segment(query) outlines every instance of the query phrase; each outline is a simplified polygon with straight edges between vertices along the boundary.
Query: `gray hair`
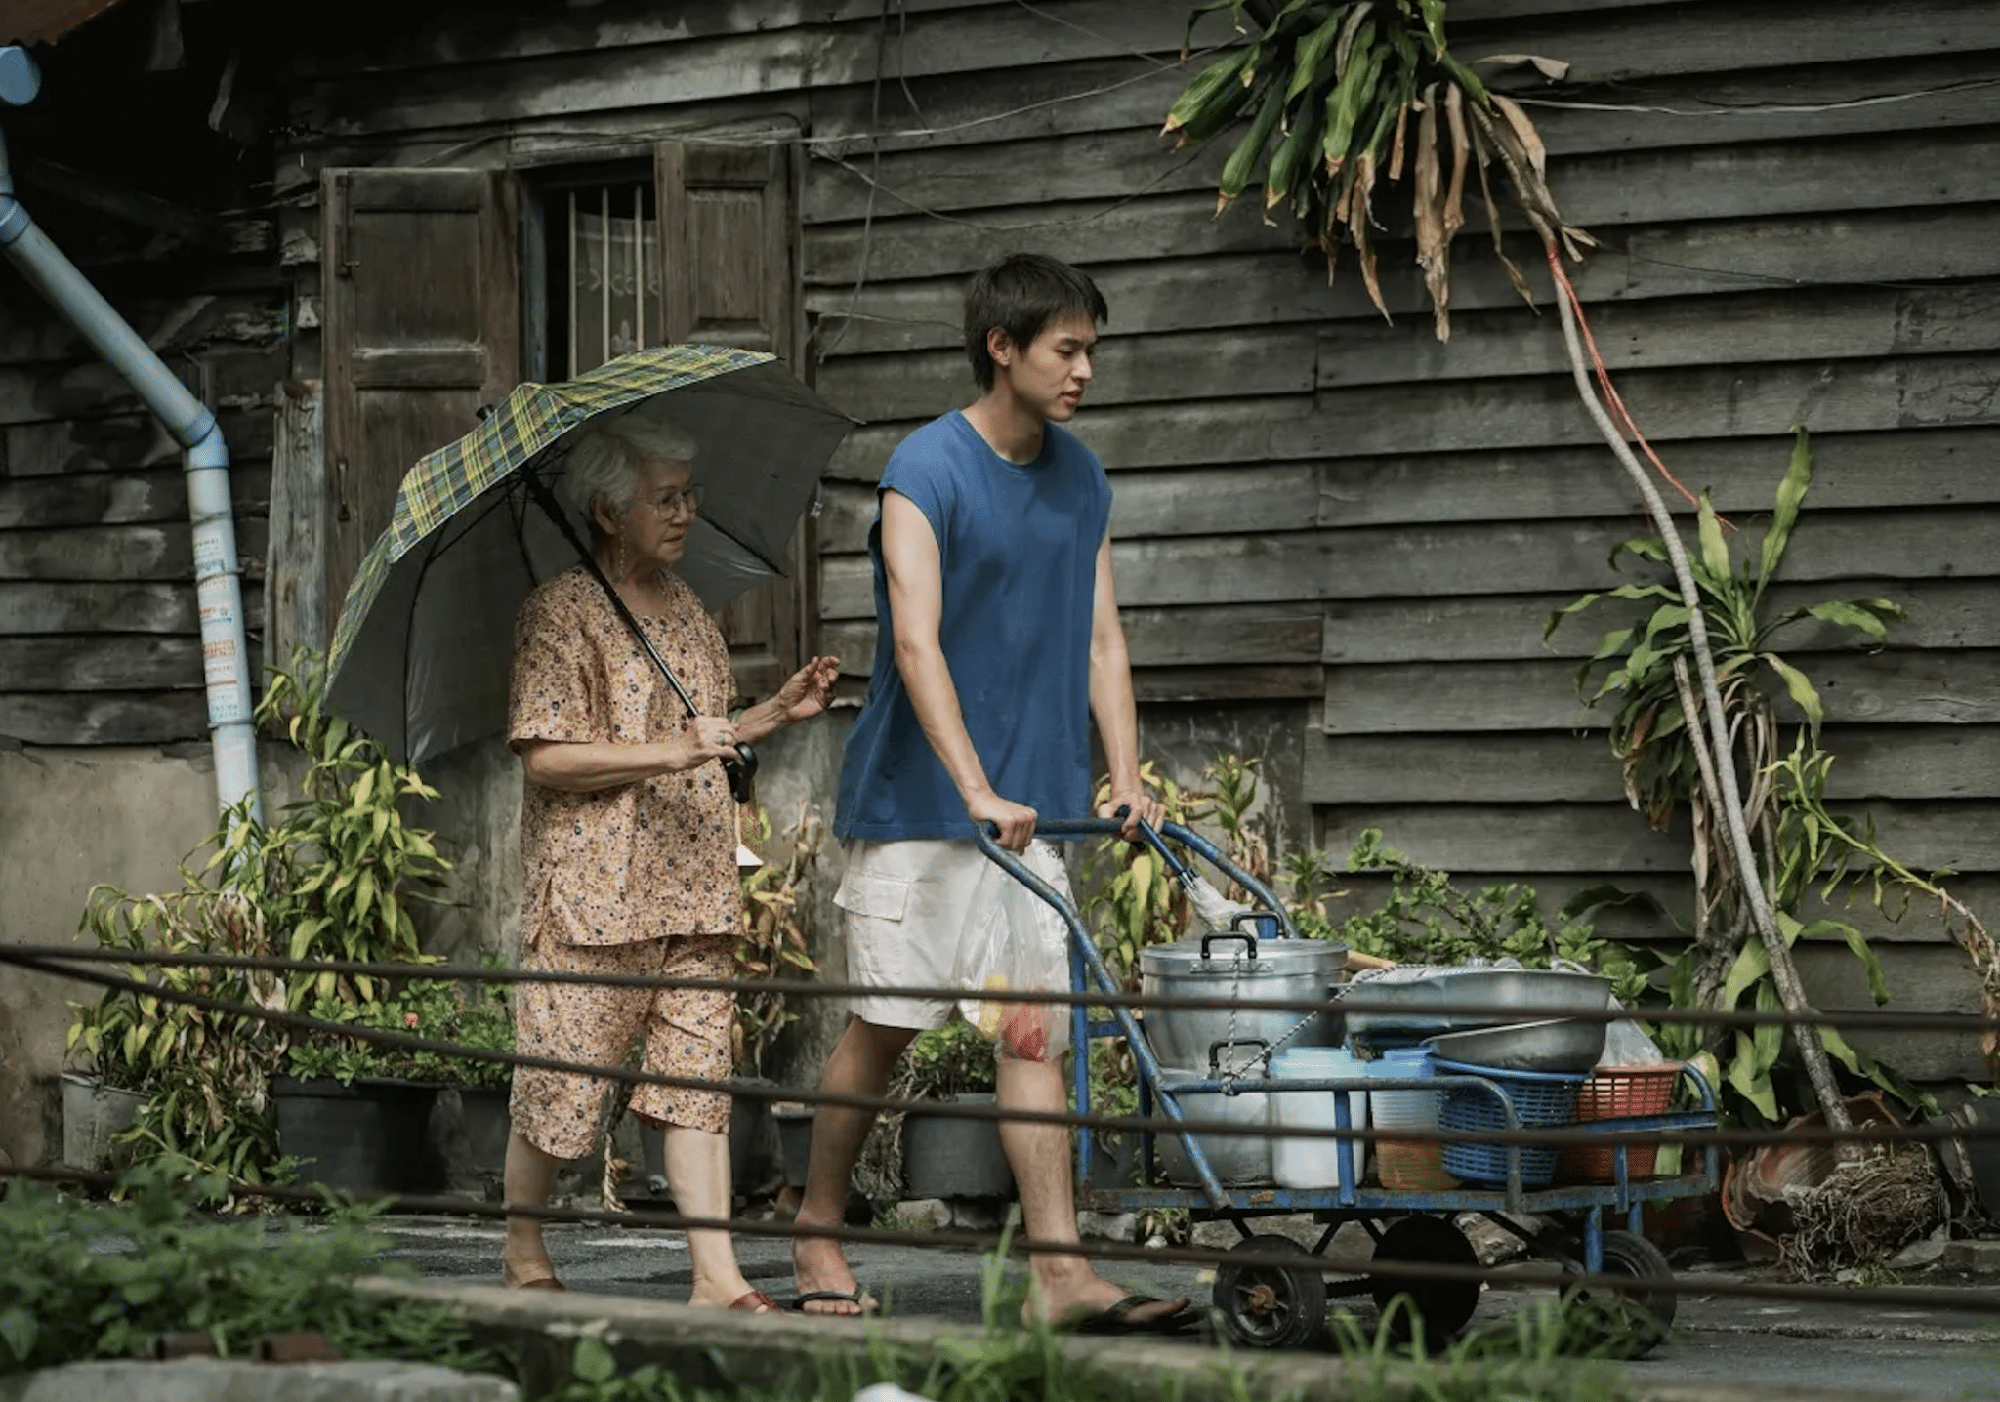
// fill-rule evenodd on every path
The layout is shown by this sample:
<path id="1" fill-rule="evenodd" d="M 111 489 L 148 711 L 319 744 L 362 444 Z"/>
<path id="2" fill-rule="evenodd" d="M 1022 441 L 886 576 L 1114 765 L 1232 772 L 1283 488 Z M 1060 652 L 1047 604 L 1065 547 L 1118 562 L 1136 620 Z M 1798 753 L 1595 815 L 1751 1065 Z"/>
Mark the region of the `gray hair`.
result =
<path id="1" fill-rule="evenodd" d="M 661 419 L 629 417 L 587 430 L 575 440 L 556 488 L 565 505 L 586 520 L 594 537 L 603 534 L 593 512 L 599 500 L 607 505 L 614 516 L 621 517 L 632 507 L 643 465 L 654 460 L 691 464 L 698 450 L 696 442 L 676 425 Z"/>

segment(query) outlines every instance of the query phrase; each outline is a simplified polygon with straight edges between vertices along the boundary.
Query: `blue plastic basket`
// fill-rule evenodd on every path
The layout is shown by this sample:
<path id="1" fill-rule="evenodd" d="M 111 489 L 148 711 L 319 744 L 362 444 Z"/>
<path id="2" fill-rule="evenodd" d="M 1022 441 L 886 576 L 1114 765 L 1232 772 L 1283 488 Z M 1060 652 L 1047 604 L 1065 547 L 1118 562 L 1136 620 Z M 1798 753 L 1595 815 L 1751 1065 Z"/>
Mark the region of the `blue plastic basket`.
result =
<path id="1" fill-rule="evenodd" d="M 1437 1075 L 1475 1075 L 1495 1083 L 1508 1099 L 1522 1128 L 1573 1125 L 1580 1091 L 1589 1075 L 1509 1071 L 1440 1059 L 1434 1061 Z M 1439 1125 L 1442 1130 L 1505 1131 L 1508 1127 L 1502 1106 L 1490 1093 L 1471 1087 L 1444 1087 L 1441 1094 Z M 1509 1146 L 1504 1144 L 1446 1141 L 1441 1159 L 1445 1172 L 1463 1182 L 1504 1183 L 1508 1177 Z M 1556 1179 L 1559 1145 L 1520 1147 L 1523 1187 L 1544 1187 Z"/>

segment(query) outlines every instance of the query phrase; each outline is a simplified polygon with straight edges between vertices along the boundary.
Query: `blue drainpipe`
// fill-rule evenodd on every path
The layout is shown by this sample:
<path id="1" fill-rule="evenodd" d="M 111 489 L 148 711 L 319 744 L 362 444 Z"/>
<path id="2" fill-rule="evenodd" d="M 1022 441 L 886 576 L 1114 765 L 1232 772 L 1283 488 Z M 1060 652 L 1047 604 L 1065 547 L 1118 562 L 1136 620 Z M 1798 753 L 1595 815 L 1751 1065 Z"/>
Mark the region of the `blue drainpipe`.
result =
<path id="1" fill-rule="evenodd" d="M 216 415 L 190 393 L 168 367 L 34 223 L 16 197 L 4 141 L 0 135 L 0 246 L 26 278 L 131 385 L 184 450 L 205 683 L 219 806 L 225 810 L 247 797 L 252 816 L 261 822 L 262 811 L 237 549 L 232 518 L 228 450 Z M 39 92 L 39 72 L 31 56 L 18 46 L 0 46 L 0 105 L 24 106 Z"/>

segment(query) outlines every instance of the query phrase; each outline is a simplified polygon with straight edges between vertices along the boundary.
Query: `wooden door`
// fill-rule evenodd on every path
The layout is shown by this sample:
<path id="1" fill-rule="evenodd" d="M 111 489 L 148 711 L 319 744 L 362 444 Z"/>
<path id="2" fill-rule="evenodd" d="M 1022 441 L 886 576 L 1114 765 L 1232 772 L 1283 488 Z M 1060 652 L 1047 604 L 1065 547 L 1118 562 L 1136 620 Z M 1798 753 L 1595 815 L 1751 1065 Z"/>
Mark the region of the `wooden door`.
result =
<path id="1" fill-rule="evenodd" d="M 516 188 L 507 173 L 465 169 L 330 169 L 323 177 L 325 427 L 328 504 L 325 564 L 330 631 L 362 556 L 391 520 L 398 484 L 418 458 L 475 428 L 481 405 L 498 405 L 521 378 Z"/>
<path id="2" fill-rule="evenodd" d="M 788 145 L 727 146 L 663 143 L 656 147 L 654 165 L 666 341 L 715 344 L 774 352 L 798 371 L 799 319 L 795 148 Z M 729 642 L 740 695 L 746 701 L 768 696 L 801 662 L 813 613 L 807 593 L 810 525 L 805 522 L 793 542 L 787 577 L 770 582 L 723 609 L 718 619 Z"/>

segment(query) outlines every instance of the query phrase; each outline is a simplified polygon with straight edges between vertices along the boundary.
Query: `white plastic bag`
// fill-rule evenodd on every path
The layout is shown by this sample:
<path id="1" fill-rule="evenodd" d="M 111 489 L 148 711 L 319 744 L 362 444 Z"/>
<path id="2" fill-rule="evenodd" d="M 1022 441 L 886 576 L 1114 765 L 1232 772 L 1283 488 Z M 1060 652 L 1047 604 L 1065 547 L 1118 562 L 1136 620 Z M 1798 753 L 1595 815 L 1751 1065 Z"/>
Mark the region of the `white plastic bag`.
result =
<path id="1" fill-rule="evenodd" d="M 972 913 L 973 928 L 957 952 L 954 976 L 957 987 L 991 993 L 1069 991 L 1068 925 L 1045 901 L 996 865 L 979 887 L 980 907 Z M 1003 998 L 960 998 L 959 1012 L 1003 1057 L 1036 1062 L 1056 1061 L 1069 1050 L 1070 1007 L 1062 1003 L 1011 1002 Z M 1037 876 L 1067 896 L 1067 877 L 1053 844 L 1034 843 L 1021 860 Z"/>

